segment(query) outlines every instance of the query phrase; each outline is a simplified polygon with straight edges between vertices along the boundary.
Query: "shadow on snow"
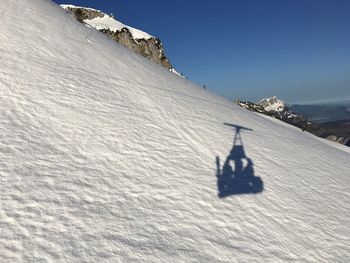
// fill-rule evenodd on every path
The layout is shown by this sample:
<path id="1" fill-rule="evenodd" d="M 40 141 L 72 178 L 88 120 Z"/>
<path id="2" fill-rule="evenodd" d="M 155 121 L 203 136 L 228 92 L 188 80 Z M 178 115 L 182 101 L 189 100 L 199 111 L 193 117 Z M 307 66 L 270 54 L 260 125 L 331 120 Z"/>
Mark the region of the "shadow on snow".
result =
<path id="1" fill-rule="evenodd" d="M 243 141 L 241 135 L 241 130 L 249 131 L 253 130 L 248 128 L 232 124 L 225 123 L 223 124 L 235 128 L 235 134 L 232 148 L 224 163 L 221 169 L 220 158 L 216 156 L 217 173 L 218 197 L 223 198 L 231 195 L 248 194 L 255 194 L 259 193 L 263 191 L 263 182 L 260 177 L 254 176 L 253 160 L 247 157 L 244 151 Z"/>

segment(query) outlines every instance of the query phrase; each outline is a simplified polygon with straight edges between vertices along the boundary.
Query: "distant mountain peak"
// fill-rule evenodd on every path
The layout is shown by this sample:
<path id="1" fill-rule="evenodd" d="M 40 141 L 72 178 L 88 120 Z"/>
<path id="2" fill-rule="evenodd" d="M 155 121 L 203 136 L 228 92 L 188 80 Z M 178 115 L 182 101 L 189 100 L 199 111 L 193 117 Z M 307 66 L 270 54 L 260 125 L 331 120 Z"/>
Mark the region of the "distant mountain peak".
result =
<path id="1" fill-rule="evenodd" d="M 260 105 L 265 108 L 265 110 L 269 112 L 272 111 L 284 111 L 286 107 L 285 102 L 281 100 L 276 96 L 273 96 L 271 97 L 263 99 L 256 104 Z"/>
<path id="2" fill-rule="evenodd" d="M 309 132 L 317 136 L 341 143 L 345 145 L 350 146 L 349 124 L 348 121 L 340 120 L 332 122 L 328 122 L 321 124 L 316 124 L 309 121 L 307 117 L 302 112 L 316 115 L 320 114 L 324 111 L 324 107 L 328 108 L 330 106 L 308 105 L 293 105 L 290 107 L 286 106 L 284 102 L 275 96 L 263 99 L 257 103 L 253 103 L 248 101 L 243 101 L 236 99 L 236 104 L 243 108 L 251 111 L 261 113 L 273 117 Z M 303 110 L 296 113 L 294 110 L 295 108 Z M 309 111 L 304 109 L 309 107 Z M 339 108 L 330 108 L 334 110 Z"/>
<path id="3" fill-rule="evenodd" d="M 272 96 L 274 97 L 265 98 L 258 102 L 259 103 L 254 103 L 247 101 L 236 100 L 236 104 L 248 110 L 264 114 L 276 118 L 300 128 L 305 129 L 311 129 L 312 125 L 307 119 L 300 115 L 295 114 L 291 112 L 288 106 L 286 106 L 284 101 L 280 100 L 277 96 Z"/>

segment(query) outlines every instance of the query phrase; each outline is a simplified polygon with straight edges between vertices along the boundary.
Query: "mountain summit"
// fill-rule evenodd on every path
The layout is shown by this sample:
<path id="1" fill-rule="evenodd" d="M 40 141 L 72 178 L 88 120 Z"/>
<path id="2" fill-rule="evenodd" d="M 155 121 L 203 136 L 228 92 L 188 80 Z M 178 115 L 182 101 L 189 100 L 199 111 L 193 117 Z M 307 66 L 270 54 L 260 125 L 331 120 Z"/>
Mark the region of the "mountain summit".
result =
<path id="1" fill-rule="evenodd" d="M 286 105 L 285 105 L 284 101 L 283 101 L 279 99 L 275 96 L 267 98 L 265 98 L 258 102 L 257 104 L 263 106 L 265 110 L 269 112 L 272 111 L 281 111 L 285 110 Z"/>
<path id="2" fill-rule="evenodd" d="M 80 23 L 59 6 L 48 0 L 2 0 L 0 40 L 1 59 L 0 70 L 0 225 L 0 262 L 271 262 L 346 262 L 350 257 L 350 199 L 350 154 L 347 147 L 325 141 L 282 122 L 243 109 L 226 99 L 219 97 L 116 43 L 99 32 Z"/>

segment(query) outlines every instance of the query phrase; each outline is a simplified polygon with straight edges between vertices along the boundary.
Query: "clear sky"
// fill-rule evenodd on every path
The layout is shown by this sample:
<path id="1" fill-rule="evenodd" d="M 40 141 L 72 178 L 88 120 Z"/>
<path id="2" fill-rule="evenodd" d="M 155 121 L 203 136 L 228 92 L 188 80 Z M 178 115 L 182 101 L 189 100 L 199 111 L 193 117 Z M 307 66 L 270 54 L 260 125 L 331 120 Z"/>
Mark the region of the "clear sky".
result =
<path id="1" fill-rule="evenodd" d="M 158 37 L 162 40 L 166 53 L 175 68 L 196 83 L 230 99 L 238 98 L 255 101 L 265 97 L 275 95 L 288 102 L 301 102 L 350 98 L 350 0 L 218 0 L 214 1 L 194 0 L 132 0 L 54 0 L 55 2 L 92 7 L 114 15 L 117 20 Z"/>

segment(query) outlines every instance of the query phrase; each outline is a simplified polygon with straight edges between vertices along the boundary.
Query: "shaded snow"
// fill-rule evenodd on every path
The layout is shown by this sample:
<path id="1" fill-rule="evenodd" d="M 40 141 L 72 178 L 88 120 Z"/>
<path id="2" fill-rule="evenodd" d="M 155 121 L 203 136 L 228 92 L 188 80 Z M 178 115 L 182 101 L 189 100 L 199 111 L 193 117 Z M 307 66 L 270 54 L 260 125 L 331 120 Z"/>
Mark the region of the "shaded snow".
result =
<path id="1" fill-rule="evenodd" d="M 0 70 L 0 262 L 267 262 L 346 262 L 350 257 L 350 178 L 350 154 L 347 148 L 321 139 L 276 120 L 247 111 L 177 76 L 122 47 L 98 32 L 80 24 L 52 2 L 44 0 L 3 0 L 0 36 L 1 63 Z M 263 181 L 263 187 L 258 194 L 237 194 L 238 190 L 222 198 L 218 198 L 219 188 L 227 184 L 217 180 L 217 161 L 222 174 L 231 173 L 227 168 L 239 164 L 231 161 L 238 156 L 244 157 L 243 165 L 250 168 L 249 173 Z M 240 131 L 239 146 L 232 147 L 235 131 Z M 231 165 L 224 165 L 226 159 Z"/>

